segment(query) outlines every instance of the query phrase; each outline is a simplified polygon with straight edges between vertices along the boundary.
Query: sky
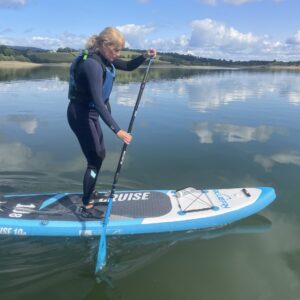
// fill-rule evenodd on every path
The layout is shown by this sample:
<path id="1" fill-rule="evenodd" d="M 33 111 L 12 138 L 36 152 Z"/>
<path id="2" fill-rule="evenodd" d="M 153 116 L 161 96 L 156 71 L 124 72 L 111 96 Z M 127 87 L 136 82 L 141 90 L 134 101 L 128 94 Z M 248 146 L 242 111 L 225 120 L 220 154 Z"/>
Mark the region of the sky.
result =
<path id="1" fill-rule="evenodd" d="M 55 50 L 60 47 L 83 48 L 88 37 L 101 32 L 107 26 L 117 27 L 125 36 L 127 47 L 135 49 L 145 49 L 153 47 L 162 52 L 175 52 L 183 54 L 190 54 L 202 57 L 231 60 L 270 60 L 293 61 L 300 60 L 300 0 L 145 0 L 27 0 L 0 0 L 0 44 L 38 47 L 46 49 Z"/>

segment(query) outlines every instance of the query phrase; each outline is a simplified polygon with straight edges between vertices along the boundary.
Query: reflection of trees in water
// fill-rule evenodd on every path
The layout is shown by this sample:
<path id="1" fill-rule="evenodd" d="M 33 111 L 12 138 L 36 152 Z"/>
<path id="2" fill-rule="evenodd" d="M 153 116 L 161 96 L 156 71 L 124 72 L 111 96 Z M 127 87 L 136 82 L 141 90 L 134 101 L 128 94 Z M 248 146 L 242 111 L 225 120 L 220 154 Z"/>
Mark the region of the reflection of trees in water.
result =
<path id="1" fill-rule="evenodd" d="M 57 78 L 61 81 L 68 81 L 69 79 L 69 70 L 67 67 L 53 66 L 50 67 L 46 66 L 42 66 L 40 67 L 29 68 L 7 69 L 0 69 L 0 81 L 24 80 L 29 80 L 46 79 Z"/>
<path id="2" fill-rule="evenodd" d="M 42 66 L 40 67 L 29 68 L 11 69 L 0 69 L 0 81 L 24 80 L 28 80 L 45 79 L 57 78 L 61 81 L 69 81 L 69 68 L 64 66 Z M 230 70 L 210 70 L 174 68 L 156 68 L 152 68 L 148 78 L 151 80 L 170 79 L 175 79 L 194 76 L 195 75 L 200 75 L 216 73 L 231 72 Z M 145 68 L 140 68 L 131 72 L 122 71 L 118 71 L 116 81 L 118 83 L 140 82 L 142 80 L 144 73 Z"/>
<path id="3" fill-rule="evenodd" d="M 157 68 L 154 66 L 149 74 L 149 80 L 173 79 L 186 78 L 198 75 L 206 75 L 208 74 L 213 75 L 236 72 L 251 73 L 253 74 L 258 73 L 291 73 L 300 73 L 296 70 L 285 70 L 255 69 L 241 69 L 237 70 L 223 69 L 191 69 L 187 67 L 185 68 Z M 64 65 L 65 66 L 44 66 L 31 68 L 9 69 L 0 69 L 0 81 L 25 80 L 46 79 L 57 78 L 61 81 L 69 81 L 69 67 Z M 118 83 L 125 84 L 131 82 L 140 82 L 143 77 L 145 69 L 143 67 L 131 72 L 122 71 L 118 70 L 116 81 Z"/>
<path id="4" fill-rule="evenodd" d="M 195 69 L 171 68 L 155 68 L 154 66 L 148 76 L 149 80 L 173 79 L 175 79 L 196 76 L 194 75 L 206 74 L 209 72 L 219 72 L 221 71 L 216 71 Z M 137 70 L 132 72 L 118 71 L 117 80 L 118 83 L 121 83 L 138 82 L 142 80 L 144 73 L 144 68 L 141 68 Z"/>

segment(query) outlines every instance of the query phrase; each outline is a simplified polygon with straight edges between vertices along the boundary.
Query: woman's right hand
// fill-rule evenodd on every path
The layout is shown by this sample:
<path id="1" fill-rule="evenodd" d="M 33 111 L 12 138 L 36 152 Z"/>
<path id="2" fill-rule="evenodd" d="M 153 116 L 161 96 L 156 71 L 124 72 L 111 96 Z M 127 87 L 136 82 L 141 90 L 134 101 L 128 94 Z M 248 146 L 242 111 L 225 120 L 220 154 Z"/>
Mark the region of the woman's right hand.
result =
<path id="1" fill-rule="evenodd" d="M 124 143 L 129 144 L 130 144 L 130 143 L 132 139 L 132 135 L 127 132 L 123 130 L 120 130 L 117 132 L 117 136 L 122 140 L 123 140 Z"/>

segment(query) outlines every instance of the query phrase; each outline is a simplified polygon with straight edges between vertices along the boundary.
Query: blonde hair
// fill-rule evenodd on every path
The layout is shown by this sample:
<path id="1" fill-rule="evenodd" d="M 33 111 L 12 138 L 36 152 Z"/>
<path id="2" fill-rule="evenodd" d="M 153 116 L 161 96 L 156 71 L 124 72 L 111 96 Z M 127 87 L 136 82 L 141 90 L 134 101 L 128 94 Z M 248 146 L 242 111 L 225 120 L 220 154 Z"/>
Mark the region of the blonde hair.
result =
<path id="1" fill-rule="evenodd" d="M 96 51 L 100 49 L 98 48 L 103 44 L 111 45 L 119 48 L 123 48 L 125 44 L 125 40 L 122 34 L 117 28 L 111 27 L 106 27 L 103 31 L 98 34 L 100 35 L 92 35 L 88 40 L 86 44 L 87 49 Z"/>

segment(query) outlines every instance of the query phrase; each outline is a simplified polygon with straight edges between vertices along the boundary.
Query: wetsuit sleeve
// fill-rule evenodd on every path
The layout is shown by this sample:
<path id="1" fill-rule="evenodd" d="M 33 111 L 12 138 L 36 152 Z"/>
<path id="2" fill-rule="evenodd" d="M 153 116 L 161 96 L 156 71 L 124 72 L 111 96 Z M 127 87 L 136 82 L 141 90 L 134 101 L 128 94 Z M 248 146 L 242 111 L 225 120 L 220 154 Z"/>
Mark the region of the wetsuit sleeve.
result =
<path id="1" fill-rule="evenodd" d="M 118 58 L 113 61 L 113 65 L 114 65 L 116 69 L 127 71 L 131 71 L 134 70 L 140 66 L 146 59 L 143 55 L 141 55 L 133 59 L 128 61 L 120 59 L 118 59 Z"/>
<path id="2" fill-rule="evenodd" d="M 103 77 L 103 70 L 99 63 L 92 59 L 87 59 L 83 65 L 83 71 L 85 74 L 86 79 L 88 88 L 90 91 L 91 100 L 94 104 L 96 109 L 100 116 L 107 126 L 111 128 L 114 133 L 116 133 L 121 129 L 112 117 L 108 110 L 106 106 L 102 95 Z"/>

